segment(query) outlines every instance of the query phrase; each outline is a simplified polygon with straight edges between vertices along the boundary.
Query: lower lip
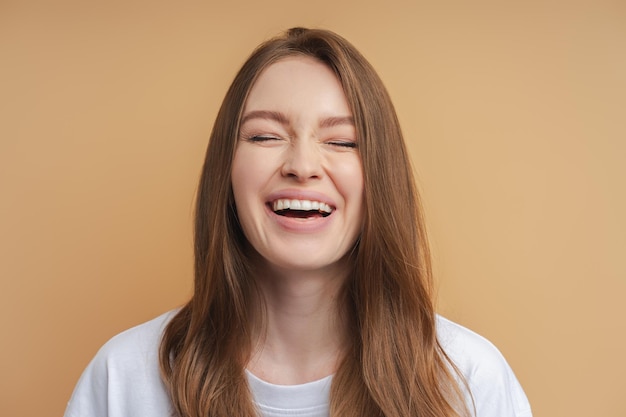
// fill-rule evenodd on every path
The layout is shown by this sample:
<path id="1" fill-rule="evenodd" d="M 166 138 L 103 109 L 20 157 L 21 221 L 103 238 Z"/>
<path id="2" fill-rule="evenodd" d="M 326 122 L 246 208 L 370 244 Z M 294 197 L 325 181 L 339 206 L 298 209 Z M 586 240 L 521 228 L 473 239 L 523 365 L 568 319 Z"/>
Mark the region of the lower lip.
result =
<path id="1" fill-rule="evenodd" d="M 303 233 L 315 233 L 324 230 L 330 223 L 332 221 L 333 213 L 325 217 L 300 218 L 283 216 L 277 214 L 266 205 L 266 211 L 271 219 L 283 229 L 290 232 Z"/>

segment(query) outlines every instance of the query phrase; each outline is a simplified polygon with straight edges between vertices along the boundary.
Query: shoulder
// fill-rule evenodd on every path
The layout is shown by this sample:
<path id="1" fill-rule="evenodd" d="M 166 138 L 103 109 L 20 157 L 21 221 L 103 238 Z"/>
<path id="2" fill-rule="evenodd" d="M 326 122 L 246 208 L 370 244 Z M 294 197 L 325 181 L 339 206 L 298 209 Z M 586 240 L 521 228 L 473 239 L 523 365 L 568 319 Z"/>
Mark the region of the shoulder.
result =
<path id="1" fill-rule="evenodd" d="M 438 339 L 444 351 L 460 372 L 468 385 L 476 410 L 477 417 L 531 417 L 530 406 L 526 396 L 513 371 L 502 354 L 489 340 L 466 328 L 443 317 L 439 316 L 437 320 Z"/>
<path id="2" fill-rule="evenodd" d="M 106 358 L 110 361 L 124 361 L 127 359 L 132 359 L 138 356 L 143 357 L 147 355 L 157 354 L 162 335 L 165 328 L 171 319 L 176 313 L 176 311 L 169 311 L 149 321 L 126 330 L 113 337 L 106 343 L 102 347 L 98 352 L 96 358 Z"/>
<path id="3" fill-rule="evenodd" d="M 66 417 L 84 416 L 89 417 L 112 417 L 132 415 L 140 415 L 148 417 L 170 416 L 169 397 L 160 376 L 159 357 L 159 346 L 164 329 L 176 312 L 171 311 L 143 324 L 136 326 L 117 335 L 104 344 L 82 374 L 75 388 L 65 413 Z"/>
<path id="4" fill-rule="evenodd" d="M 438 339 L 442 347 L 446 353 L 462 371 L 471 375 L 479 371 L 485 371 L 487 368 L 496 371 L 509 366 L 500 351 L 488 340 L 482 336 L 463 326 L 438 315 L 437 322 L 437 329 Z"/>

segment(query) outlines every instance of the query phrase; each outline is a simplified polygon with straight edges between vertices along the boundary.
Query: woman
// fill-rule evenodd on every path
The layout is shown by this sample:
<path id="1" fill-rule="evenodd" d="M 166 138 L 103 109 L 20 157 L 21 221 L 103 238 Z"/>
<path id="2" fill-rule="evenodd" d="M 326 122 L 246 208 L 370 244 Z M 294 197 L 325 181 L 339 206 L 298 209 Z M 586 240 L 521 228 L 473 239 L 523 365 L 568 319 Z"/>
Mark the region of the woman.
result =
<path id="1" fill-rule="evenodd" d="M 432 299 L 432 276 L 426 234 L 409 161 L 395 112 L 384 86 L 368 62 L 347 41 L 330 31 L 296 28 L 259 46 L 245 63 L 228 90 L 211 135 L 198 192 L 195 231 L 195 285 L 193 298 L 180 311 L 172 312 L 117 336 L 104 346 L 82 376 L 66 411 L 66 416 L 339 416 L 526 417 L 532 415 L 526 397 L 505 360 L 489 342 L 461 327 L 435 315 Z"/>

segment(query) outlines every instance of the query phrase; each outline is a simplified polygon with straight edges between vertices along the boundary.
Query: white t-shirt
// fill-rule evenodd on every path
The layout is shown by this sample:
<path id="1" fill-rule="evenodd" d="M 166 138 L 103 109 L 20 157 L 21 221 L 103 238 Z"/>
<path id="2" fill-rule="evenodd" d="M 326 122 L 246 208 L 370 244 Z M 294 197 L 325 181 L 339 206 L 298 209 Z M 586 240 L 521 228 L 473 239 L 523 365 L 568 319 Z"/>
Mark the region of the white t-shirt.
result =
<path id="1" fill-rule="evenodd" d="M 163 330 L 175 312 L 169 312 L 148 322 L 128 330 L 114 337 L 103 346 L 81 376 L 67 407 L 64 417 L 171 417 L 173 413 L 171 402 L 160 376 L 158 354 L 159 346 Z M 469 384 L 475 403 L 477 417 L 532 417 L 529 403 L 513 372 L 501 354 L 489 341 L 467 329 L 439 316 L 437 324 L 439 341 L 446 352 L 459 368 Z M 329 413 L 328 401 L 332 376 L 301 385 L 286 386 L 270 384 L 247 372 L 248 382 L 257 407 L 264 417 L 327 417 Z"/>

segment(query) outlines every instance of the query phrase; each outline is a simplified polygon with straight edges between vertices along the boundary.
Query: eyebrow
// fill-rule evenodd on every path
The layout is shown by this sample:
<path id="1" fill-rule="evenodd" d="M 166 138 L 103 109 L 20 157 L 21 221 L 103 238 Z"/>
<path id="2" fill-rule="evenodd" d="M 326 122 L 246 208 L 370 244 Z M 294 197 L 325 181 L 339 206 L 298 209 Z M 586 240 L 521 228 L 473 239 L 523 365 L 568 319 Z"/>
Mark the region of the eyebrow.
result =
<path id="1" fill-rule="evenodd" d="M 333 127 L 339 125 L 350 125 L 354 126 L 354 120 L 352 116 L 339 116 L 335 117 L 330 117 L 322 119 L 320 123 L 320 127 L 324 128 Z"/>
<path id="2" fill-rule="evenodd" d="M 256 110 L 248 113 L 243 116 L 240 123 L 242 125 L 248 121 L 254 119 L 266 119 L 275 121 L 283 125 L 289 125 L 289 120 L 283 113 L 274 111 L 260 110 Z M 318 125 L 323 128 L 328 128 L 340 125 L 350 125 L 354 126 L 354 120 L 352 116 L 333 116 L 331 117 L 323 118 Z"/>
<path id="3" fill-rule="evenodd" d="M 288 125 L 289 122 L 286 116 L 282 113 L 274 111 L 256 110 L 257 111 L 252 111 L 244 115 L 241 120 L 240 124 L 243 125 L 248 121 L 252 119 L 267 119 L 272 120 L 284 125 Z"/>

